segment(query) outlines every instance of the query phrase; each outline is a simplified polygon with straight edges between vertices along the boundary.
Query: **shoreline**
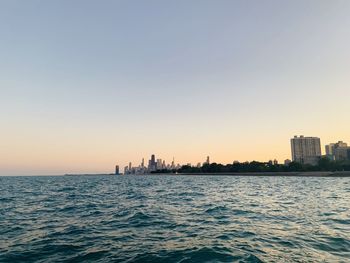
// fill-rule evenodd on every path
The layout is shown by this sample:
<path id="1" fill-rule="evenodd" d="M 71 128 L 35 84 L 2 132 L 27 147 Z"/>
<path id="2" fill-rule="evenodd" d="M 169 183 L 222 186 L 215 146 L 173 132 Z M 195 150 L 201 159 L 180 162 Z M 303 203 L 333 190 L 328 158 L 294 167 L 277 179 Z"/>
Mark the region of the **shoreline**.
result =
<path id="1" fill-rule="evenodd" d="M 136 174 L 130 174 L 126 175 L 120 174 L 119 175 L 113 174 L 66 174 L 62 176 L 72 177 L 79 176 L 93 177 L 98 176 L 238 176 L 242 177 L 246 176 L 263 177 L 330 177 L 328 178 L 337 177 L 350 177 L 350 171 L 337 171 L 333 172 L 323 171 L 316 172 L 312 171 L 313 172 L 251 172 L 241 173 L 243 172 L 235 173 L 158 173 Z"/>
<path id="2" fill-rule="evenodd" d="M 172 175 L 199 175 L 218 176 L 267 176 L 272 177 L 270 176 L 283 177 L 350 177 L 350 171 L 332 172 L 327 172 L 324 171 L 320 172 L 258 172 L 236 173 L 187 173 L 169 174 Z M 151 175 L 155 175 L 157 174 L 153 174 Z"/>

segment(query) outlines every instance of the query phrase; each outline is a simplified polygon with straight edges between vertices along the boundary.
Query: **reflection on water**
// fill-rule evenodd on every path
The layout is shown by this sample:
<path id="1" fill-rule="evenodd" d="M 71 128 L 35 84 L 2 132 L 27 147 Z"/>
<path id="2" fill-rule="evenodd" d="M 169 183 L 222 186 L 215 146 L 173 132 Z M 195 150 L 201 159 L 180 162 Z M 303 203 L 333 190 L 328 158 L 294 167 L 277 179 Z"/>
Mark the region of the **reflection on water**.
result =
<path id="1" fill-rule="evenodd" d="M 0 262 L 96 261 L 107 262 L 206 262 L 349 262 L 350 254 L 350 178 L 229 177 L 199 176 L 141 176 L 135 177 L 107 176 L 104 177 L 0 177 Z"/>

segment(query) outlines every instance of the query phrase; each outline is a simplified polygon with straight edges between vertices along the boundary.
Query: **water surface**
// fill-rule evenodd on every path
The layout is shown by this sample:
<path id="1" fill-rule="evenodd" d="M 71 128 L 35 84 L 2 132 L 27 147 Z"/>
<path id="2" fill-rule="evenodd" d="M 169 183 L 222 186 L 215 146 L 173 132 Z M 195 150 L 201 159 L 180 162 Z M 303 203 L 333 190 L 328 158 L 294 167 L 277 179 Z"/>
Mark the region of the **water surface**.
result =
<path id="1" fill-rule="evenodd" d="M 66 177 L 0 177 L 0 262 L 350 262 L 350 178 L 250 177 L 216 176 L 148 176 Z"/>

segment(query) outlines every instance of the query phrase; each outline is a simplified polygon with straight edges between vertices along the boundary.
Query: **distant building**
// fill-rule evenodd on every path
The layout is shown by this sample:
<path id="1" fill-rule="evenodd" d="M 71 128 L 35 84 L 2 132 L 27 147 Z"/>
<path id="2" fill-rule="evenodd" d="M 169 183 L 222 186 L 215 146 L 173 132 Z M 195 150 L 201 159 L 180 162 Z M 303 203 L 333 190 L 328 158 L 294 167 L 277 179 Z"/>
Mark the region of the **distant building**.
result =
<path id="1" fill-rule="evenodd" d="M 334 143 L 330 143 L 330 144 L 325 146 L 326 157 L 331 160 L 335 160 L 334 155 L 334 145 L 335 145 Z"/>
<path id="2" fill-rule="evenodd" d="M 335 161 L 345 161 L 350 160 L 350 147 L 348 147 L 347 143 L 342 142 L 344 141 L 339 141 L 339 142 L 334 144 L 333 153 L 333 154 Z"/>
<path id="3" fill-rule="evenodd" d="M 156 165 L 156 169 L 159 170 L 163 169 L 163 164 L 162 159 L 157 159 Z"/>
<path id="4" fill-rule="evenodd" d="M 341 161 L 345 161 L 350 160 L 350 148 L 346 143 L 342 141 L 338 141 L 337 143 L 330 143 L 330 144 L 325 146 L 326 153 L 326 157 L 330 159 L 330 160 Z"/>
<path id="5" fill-rule="evenodd" d="M 273 160 L 273 165 L 278 165 L 278 160 L 276 159 Z"/>
<path id="6" fill-rule="evenodd" d="M 334 145 L 335 145 L 334 143 L 330 143 L 330 144 L 325 146 L 325 149 L 326 155 L 333 155 L 334 153 Z"/>
<path id="7" fill-rule="evenodd" d="M 171 164 L 171 169 L 175 169 L 176 168 L 175 165 L 175 161 L 174 156 Z"/>
<path id="8" fill-rule="evenodd" d="M 292 162 L 291 161 L 290 159 L 286 159 L 284 162 L 285 167 L 286 166 L 290 166 L 288 165 Z"/>
<path id="9" fill-rule="evenodd" d="M 306 137 L 302 136 L 298 137 L 299 136 L 293 136 L 295 137 L 291 139 L 291 144 L 292 160 L 299 163 L 304 164 L 317 165 L 318 162 L 321 156 L 321 147 L 320 138 L 316 137 Z"/>
<path id="10" fill-rule="evenodd" d="M 115 168 L 115 174 L 118 175 L 120 174 L 119 167 L 119 165 L 116 165 Z"/>
<path id="11" fill-rule="evenodd" d="M 153 153 L 151 156 L 151 159 L 149 160 L 148 169 L 150 172 L 155 171 L 156 171 L 157 167 L 157 164 L 155 159 L 155 155 Z"/>

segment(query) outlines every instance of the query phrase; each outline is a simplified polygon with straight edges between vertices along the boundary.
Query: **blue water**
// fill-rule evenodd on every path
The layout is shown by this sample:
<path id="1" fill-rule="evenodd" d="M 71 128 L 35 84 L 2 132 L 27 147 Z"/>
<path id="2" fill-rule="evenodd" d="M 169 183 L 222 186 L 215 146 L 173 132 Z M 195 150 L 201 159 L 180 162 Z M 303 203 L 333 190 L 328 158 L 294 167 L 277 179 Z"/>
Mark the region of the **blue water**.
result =
<path id="1" fill-rule="evenodd" d="M 350 262 L 350 178 L 316 178 L 201 176 L 144 176 L 62 177 L 0 177 L 0 262 Z"/>

